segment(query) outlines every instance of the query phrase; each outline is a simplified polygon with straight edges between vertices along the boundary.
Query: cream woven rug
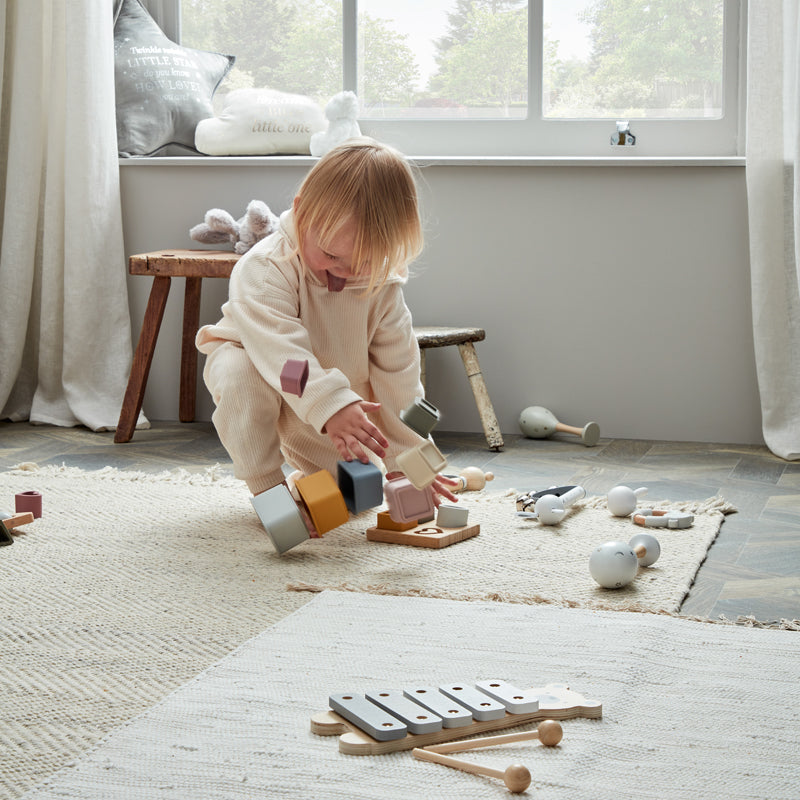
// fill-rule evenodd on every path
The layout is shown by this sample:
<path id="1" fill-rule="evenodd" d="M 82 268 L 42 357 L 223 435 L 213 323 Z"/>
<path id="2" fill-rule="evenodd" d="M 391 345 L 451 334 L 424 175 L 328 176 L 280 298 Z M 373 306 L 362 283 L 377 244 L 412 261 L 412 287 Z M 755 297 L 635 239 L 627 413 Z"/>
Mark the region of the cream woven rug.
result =
<path id="1" fill-rule="evenodd" d="M 700 798 L 795 800 L 800 794 L 800 693 L 797 680 L 797 633 L 707 624 L 665 616 L 491 603 L 473 603 L 326 592 L 189 682 L 139 718 L 112 734 L 100 747 L 26 797 L 30 800 L 109 800 L 285 798 L 339 800 L 430 798 L 455 800 L 509 797 L 501 781 L 415 760 L 409 751 L 377 756 L 341 755 L 335 738 L 310 733 L 309 718 L 326 707 L 329 693 L 499 678 L 527 688 L 560 682 L 603 706 L 602 720 L 565 720 L 562 744 L 550 749 L 528 742 L 460 754 L 460 758 L 503 771 L 510 763 L 525 763 L 534 778 L 526 796 L 544 800 L 693 800 Z"/>
<path id="2" fill-rule="evenodd" d="M 106 733 L 143 710 L 242 643 L 314 597 L 306 591 L 287 591 L 287 587 L 338 587 L 367 592 L 569 605 L 676 612 L 730 505 L 719 499 L 676 506 L 697 513 L 693 529 L 662 532 L 662 558 L 627 589 L 612 593 L 595 586 L 588 575 L 587 558 L 593 547 L 609 538 L 630 538 L 633 525 L 591 505 L 602 498 L 581 505 L 560 526 L 548 528 L 515 517 L 514 495 L 469 494 L 461 499 L 482 529 L 480 536 L 439 551 L 367 542 L 363 530 L 374 523 L 374 512 L 365 512 L 345 526 L 280 557 L 275 554 L 251 506 L 245 485 L 214 470 L 194 475 L 180 471 L 158 476 L 110 469 L 87 473 L 74 468 L 32 468 L 0 474 L 0 508 L 12 510 L 15 493 L 35 488 L 43 494 L 44 517 L 17 532 L 15 545 L 0 549 L 0 779 L 0 797 L 13 798 L 84 751 Z"/>

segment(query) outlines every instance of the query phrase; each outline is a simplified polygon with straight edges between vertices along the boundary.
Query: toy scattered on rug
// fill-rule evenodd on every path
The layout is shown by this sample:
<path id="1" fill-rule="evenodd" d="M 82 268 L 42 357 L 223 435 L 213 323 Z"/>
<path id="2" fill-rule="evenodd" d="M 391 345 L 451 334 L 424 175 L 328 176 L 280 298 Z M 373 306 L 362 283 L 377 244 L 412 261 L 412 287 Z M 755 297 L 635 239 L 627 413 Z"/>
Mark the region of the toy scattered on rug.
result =
<path id="1" fill-rule="evenodd" d="M 536 739 L 545 747 L 554 747 L 559 744 L 563 737 L 563 728 L 557 721 L 548 719 L 541 722 L 534 731 L 507 734 L 436 745 L 429 745 L 423 748 L 415 748 L 411 751 L 415 758 L 445 765 L 472 774 L 484 775 L 501 779 L 512 793 L 524 792 L 530 785 L 532 778 L 528 768 L 520 764 L 513 764 L 502 771 L 453 758 L 446 754 L 503 745 Z"/>
<path id="2" fill-rule="evenodd" d="M 394 690 L 337 693 L 329 697 L 330 710 L 312 715 L 311 732 L 323 736 L 339 736 L 339 752 L 348 755 L 375 755 L 436 745 L 484 733 L 534 722 L 565 720 L 579 717 L 597 719 L 602 717 L 602 702 L 587 699 L 560 682 L 524 691 L 501 680 L 487 680 L 471 684 L 461 683 L 404 687 L 402 691 Z M 550 725 L 534 734 L 520 734 L 528 738 L 538 737 L 545 746 L 555 746 L 561 739 L 561 731 Z"/>
<path id="3" fill-rule="evenodd" d="M 611 489 L 607 495 L 607 503 L 609 511 L 615 516 L 625 517 L 630 515 L 636 509 L 637 505 L 638 499 L 647 493 L 647 488 L 641 487 L 633 490 L 626 486 L 620 485 Z"/>
<path id="4" fill-rule="evenodd" d="M 566 485 L 517 495 L 516 500 L 517 515 L 524 518 L 534 519 L 546 525 L 554 525 L 559 523 L 565 516 L 568 510 L 576 501 L 585 497 L 585 489 L 577 485 Z"/>
<path id="5" fill-rule="evenodd" d="M 33 522 L 35 518 L 40 518 L 42 514 L 42 496 L 40 492 L 33 490 L 20 492 L 15 495 L 15 514 L 0 509 L 0 546 L 6 546 L 15 543 L 10 531 Z"/>
<path id="6" fill-rule="evenodd" d="M 244 215 L 236 221 L 231 214 L 223 209 L 215 208 L 206 212 L 204 221 L 192 227 L 189 232 L 190 238 L 205 244 L 214 244 L 231 243 L 235 252 L 240 255 L 245 253 L 256 243 L 278 229 L 279 219 L 263 201 L 251 200 Z"/>
<path id="7" fill-rule="evenodd" d="M 500 778 L 512 793 L 524 792 L 531 782 L 530 771 L 524 765 L 514 764 L 502 771 L 453 758 L 447 754 L 538 739 L 542 747 L 556 747 L 563 739 L 563 729 L 559 721 L 579 717 L 597 719 L 602 717 L 602 703 L 585 698 L 564 684 L 549 684 L 545 687 L 522 690 L 501 680 L 489 680 L 470 685 L 465 683 L 411 687 L 398 691 L 388 690 L 338 693 L 329 696 L 330 710 L 313 715 L 311 719 L 311 732 L 323 736 L 339 736 L 339 752 L 348 755 L 377 755 L 410 749 L 415 758 L 441 764 L 470 773 Z M 535 730 L 466 739 L 471 736 L 536 722 L 540 722 Z"/>
<path id="8" fill-rule="evenodd" d="M 328 121 L 327 130 L 314 133 L 310 140 L 310 152 L 312 156 L 321 157 L 334 147 L 348 139 L 361 136 L 361 131 L 357 121 L 358 107 L 358 98 L 352 91 L 343 91 L 333 96 L 325 107 L 324 114 Z"/>
<path id="9" fill-rule="evenodd" d="M 587 494 L 582 486 L 575 486 L 560 495 L 546 494 L 536 500 L 534 507 L 534 512 L 539 522 L 546 525 L 555 525 L 561 522 L 566 515 L 569 508 L 578 500 L 582 499 Z"/>
<path id="10" fill-rule="evenodd" d="M 479 534 L 479 525 L 467 525 L 467 510 L 452 506 L 440 506 L 435 526 L 428 526 L 437 512 L 431 485 L 448 462 L 430 439 L 425 438 L 420 444 L 401 453 L 396 460 L 404 474 L 383 482 L 381 470 L 372 463 L 339 461 L 337 465 L 337 479 L 325 470 L 291 480 L 293 490 L 283 483 L 251 498 L 251 502 L 277 552 L 281 554 L 311 538 L 317 538 L 348 521 L 350 513 L 356 514 L 386 502 L 388 511 L 378 515 L 378 525 L 367 530 L 367 540 L 440 548 Z M 427 437 L 440 419 L 440 412 L 424 398 L 417 398 L 412 405 L 400 412 L 400 419 L 422 437 Z M 308 362 L 287 360 L 281 376 L 282 391 L 302 394 L 308 374 Z"/>
<path id="11" fill-rule="evenodd" d="M 595 422 L 589 422 L 582 429 L 559 422 L 552 412 L 542 406 L 531 406 L 522 411 L 519 418 L 519 426 L 523 434 L 529 438 L 548 438 L 558 431 L 579 436 L 584 446 L 594 446 L 598 443 L 600 436 L 599 425 Z"/>
<path id="12" fill-rule="evenodd" d="M 459 481 L 459 485 L 452 489 L 454 493 L 460 493 L 468 491 L 480 491 L 485 488 L 485 484 L 493 480 L 495 476 L 490 472 L 484 472 L 479 467 L 470 466 L 462 469 L 458 475 L 449 475 L 445 476 Z"/>
<path id="13" fill-rule="evenodd" d="M 628 543 L 620 541 L 609 541 L 596 548 L 589 557 L 589 570 L 592 577 L 601 587 L 612 589 L 622 588 L 632 582 L 637 575 L 640 566 L 645 567 L 650 566 L 658 560 L 661 551 L 659 541 L 652 534 L 640 533 L 632 537 Z"/>

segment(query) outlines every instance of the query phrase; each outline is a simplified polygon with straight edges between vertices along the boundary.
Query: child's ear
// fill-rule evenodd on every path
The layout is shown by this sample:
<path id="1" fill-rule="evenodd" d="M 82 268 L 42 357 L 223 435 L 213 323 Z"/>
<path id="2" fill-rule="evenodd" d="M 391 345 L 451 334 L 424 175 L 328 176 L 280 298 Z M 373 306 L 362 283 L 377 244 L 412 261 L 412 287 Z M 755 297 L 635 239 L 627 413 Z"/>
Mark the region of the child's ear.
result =
<path id="1" fill-rule="evenodd" d="M 296 195 L 293 200 L 293 210 L 296 214 L 299 203 L 299 195 Z"/>

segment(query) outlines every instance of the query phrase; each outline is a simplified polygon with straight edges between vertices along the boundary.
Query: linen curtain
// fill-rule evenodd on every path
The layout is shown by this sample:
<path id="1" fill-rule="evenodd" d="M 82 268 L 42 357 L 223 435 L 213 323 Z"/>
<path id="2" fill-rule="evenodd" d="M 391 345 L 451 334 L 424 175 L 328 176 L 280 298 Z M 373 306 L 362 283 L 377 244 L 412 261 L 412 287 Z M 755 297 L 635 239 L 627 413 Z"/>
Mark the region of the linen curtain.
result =
<path id="1" fill-rule="evenodd" d="M 66 426 L 83 425 L 94 430 L 116 428 L 131 362 L 131 335 L 121 217 L 114 100 L 113 3 L 94 0 L 0 0 L 0 77 L 2 84 L 0 117 L 0 418 Z"/>
<path id="2" fill-rule="evenodd" d="M 750 236 L 752 304 L 756 363 L 762 412 L 762 425 L 765 442 L 772 452 L 788 461 L 800 459 L 800 178 L 798 172 L 800 153 L 798 114 L 800 110 L 799 88 L 800 62 L 798 48 L 799 0 L 771 0 L 765 3 L 749 3 L 747 70 L 747 127 L 746 166 Z"/>

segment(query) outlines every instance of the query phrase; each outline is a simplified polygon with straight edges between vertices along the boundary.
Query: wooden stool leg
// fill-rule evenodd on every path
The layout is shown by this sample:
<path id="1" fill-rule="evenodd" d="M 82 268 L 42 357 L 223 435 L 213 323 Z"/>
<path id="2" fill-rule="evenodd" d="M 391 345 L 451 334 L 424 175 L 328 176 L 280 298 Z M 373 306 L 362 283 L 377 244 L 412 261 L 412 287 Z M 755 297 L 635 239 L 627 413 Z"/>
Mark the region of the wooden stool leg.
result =
<path id="1" fill-rule="evenodd" d="M 425 349 L 420 348 L 420 379 L 423 389 L 426 389 L 426 353 Z"/>
<path id="2" fill-rule="evenodd" d="M 185 286 L 181 362 L 179 398 L 179 421 L 184 422 L 193 422 L 195 417 L 196 383 L 198 355 L 195 345 L 195 339 L 199 325 L 200 306 L 202 277 L 187 277 Z"/>
<path id="3" fill-rule="evenodd" d="M 475 349 L 472 341 L 457 345 L 473 392 L 488 445 L 491 449 L 498 450 L 505 445 L 499 429 L 499 425 L 483 378 Z"/>
<path id="4" fill-rule="evenodd" d="M 133 359 L 131 370 L 114 439 L 115 443 L 126 443 L 132 438 L 141 408 L 149 372 L 170 288 L 171 278 L 167 276 L 156 276 L 153 281 L 139 339 Z"/>

